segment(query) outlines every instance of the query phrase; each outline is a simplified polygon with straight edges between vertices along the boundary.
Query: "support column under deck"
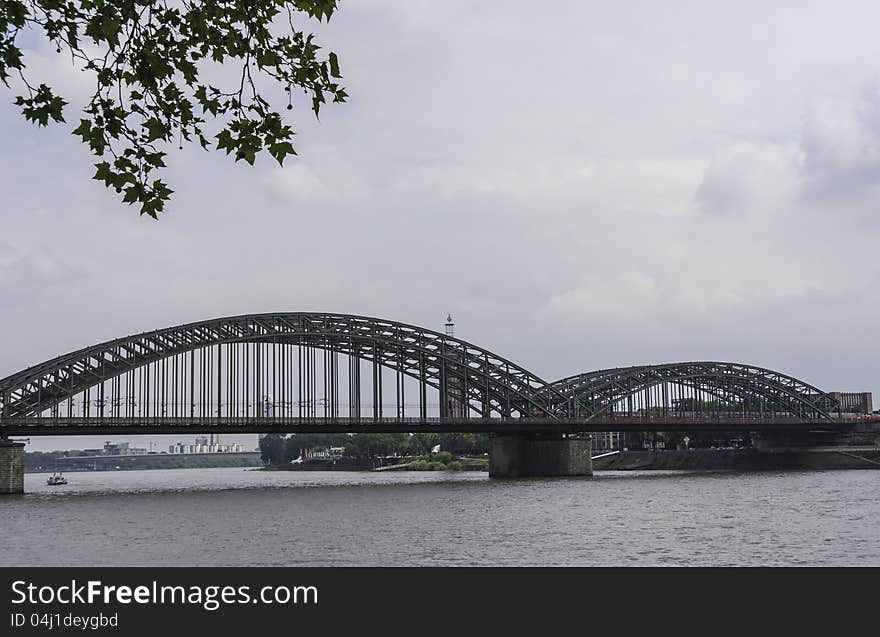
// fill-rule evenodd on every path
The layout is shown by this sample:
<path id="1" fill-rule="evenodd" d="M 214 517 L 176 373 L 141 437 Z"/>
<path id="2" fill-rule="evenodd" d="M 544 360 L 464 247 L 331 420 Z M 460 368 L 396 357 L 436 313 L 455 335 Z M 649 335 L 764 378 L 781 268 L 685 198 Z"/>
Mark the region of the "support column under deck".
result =
<path id="1" fill-rule="evenodd" d="M 593 475 L 591 439 L 543 437 L 525 434 L 494 434 L 491 439 L 489 470 L 489 477 L 587 476 Z"/>
<path id="2" fill-rule="evenodd" d="M 4 439 L 0 439 L 0 495 L 13 494 L 22 494 L 24 491 L 24 443 L 13 442 Z"/>

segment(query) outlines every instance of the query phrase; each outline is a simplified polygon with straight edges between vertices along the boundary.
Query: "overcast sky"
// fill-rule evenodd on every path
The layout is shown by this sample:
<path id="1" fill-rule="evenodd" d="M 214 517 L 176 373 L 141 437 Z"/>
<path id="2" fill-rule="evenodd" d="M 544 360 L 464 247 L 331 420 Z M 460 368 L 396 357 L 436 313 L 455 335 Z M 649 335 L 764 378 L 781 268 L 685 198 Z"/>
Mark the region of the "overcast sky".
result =
<path id="1" fill-rule="evenodd" d="M 252 167 L 195 148 L 172 151 L 165 179 L 176 192 L 160 222 L 141 217 L 95 180 L 90 152 L 70 134 L 91 84 L 50 46 L 33 37 L 26 58 L 32 80 L 48 79 L 72 101 L 65 112 L 72 126 L 37 129 L 22 119 L 8 90 L 0 104 L 2 227 L 0 234 L 0 376 L 79 347 L 148 329 L 232 314 L 271 311 L 323 310 L 379 316 L 441 330 L 447 312 L 453 313 L 458 335 L 514 360 L 547 380 L 608 366 L 705 359 L 751 363 L 789 373 L 826 390 L 880 391 L 880 258 L 880 68 L 880 6 L 873 2 L 419 2 L 344 0 L 330 24 L 319 27 L 322 43 L 338 52 L 350 102 L 326 107 L 318 124 L 303 101 L 292 110 L 298 155 L 282 167 L 265 157 Z M 66 439 L 51 445 L 92 446 L 95 441 Z"/>

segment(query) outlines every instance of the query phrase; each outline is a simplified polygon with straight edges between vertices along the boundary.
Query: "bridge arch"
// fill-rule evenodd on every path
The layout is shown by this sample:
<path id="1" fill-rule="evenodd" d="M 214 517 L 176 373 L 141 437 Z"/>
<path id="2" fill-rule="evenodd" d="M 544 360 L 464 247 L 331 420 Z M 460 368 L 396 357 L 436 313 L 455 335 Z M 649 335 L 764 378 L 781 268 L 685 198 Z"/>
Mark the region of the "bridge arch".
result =
<path id="1" fill-rule="evenodd" d="M 571 376 L 554 382 L 552 386 L 563 398 L 564 404 L 573 405 L 574 413 L 590 419 L 619 412 L 631 413 L 646 413 L 658 407 L 665 410 L 680 411 L 711 410 L 731 416 L 739 414 L 762 418 L 791 418 L 825 420 L 832 419 L 832 413 L 839 410 L 839 404 L 832 396 L 805 382 L 783 373 L 747 364 L 711 361 L 699 361 L 604 369 Z"/>
<path id="2" fill-rule="evenodd" d="M 43 362 L 0 380 L 0 419 L 32 418 L 55 410 L 81 393 L 85 395 L 84 410 L 94 403 L 102 416 L 122 415 L 136 408 L 125 396 L 153 392 L 153 410 L 169 401 L 181 416 L 192 415 L 197 402 L 217 397 L 208 409 L 220 416 L 243 408 L 236 403 L 244 392 L 244 412 L 270 392 L 269 377 L 260 375 L 271 365 L 273 374 L 281 374 L 283 383 L 294 381 L 283 373 L 293 367 L 291 346 L 324 353 L 324 414 L 341 407 L 338 396 L 334 402 L 332 373 L 340 373 L 333 360 L 341 354 L 349 358 L 349 383 L 357 382 L 357 416 L 361 416 L 360 381 L 362 361 L 372 364 L 375 415 L 382 416 L 382 369 L 419 381 L 419 415 L 426 416 L 426 389 L 430 387 L 439 392 L 440 417 L 476 415 L 511 417 L 539 412 L 553 417 L 549 406 L 565 403 L 564 398 L 542 378 L 498 355 L 463 340 L 420 327 L 377 318 L 356 315 L 313 312 L 281 312 L 219 318 L 156 330 L 100 343 Z M 316 374 L 314 360 L 304 366 L 301 352 L 297 364 L 300 397 L 316 384 L 317 379 L 308 377 L 308 364 Z M 394 387 L 398 394 L 404 390 L 403 380 Z M 272 386 L 277 394 L 279 387 L 276 376 Z M 162 387 L 157 386 L 160 370 L 163 375 Z M 234 382 L 244 387 L 230 388 Z"/>

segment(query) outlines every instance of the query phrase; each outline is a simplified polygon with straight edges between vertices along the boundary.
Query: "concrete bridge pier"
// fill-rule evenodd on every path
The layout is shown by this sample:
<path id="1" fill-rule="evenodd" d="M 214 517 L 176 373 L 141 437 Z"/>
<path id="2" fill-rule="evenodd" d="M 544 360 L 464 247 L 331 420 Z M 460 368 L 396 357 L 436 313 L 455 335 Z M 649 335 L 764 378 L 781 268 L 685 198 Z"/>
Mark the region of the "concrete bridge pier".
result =
<path id="1" fill-rule="evenodd" d="M 13 442 L 3 437 L 0 441 L 0 495 L 13 494 L 22 494 L 24 490 L 24 443 Z"/>
<path id="2" fill-rule="evenodd" d="M 492 434 L 491 441 L 489 467 L 489 477 L 507 478 L 512 477 L 563 476 L 589 476 L 593 475 L 591 440 L 586 439 L 524 434 Z"/>

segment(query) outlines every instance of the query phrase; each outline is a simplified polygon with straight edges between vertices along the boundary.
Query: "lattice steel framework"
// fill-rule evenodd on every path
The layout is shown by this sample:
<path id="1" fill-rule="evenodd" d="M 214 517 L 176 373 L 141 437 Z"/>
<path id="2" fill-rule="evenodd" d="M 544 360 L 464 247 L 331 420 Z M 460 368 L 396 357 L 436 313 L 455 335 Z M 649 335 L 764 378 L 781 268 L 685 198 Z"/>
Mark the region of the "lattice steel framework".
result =
<path id="1" fill-rule="evenodd" d="M 112 340 L 49 360 L 0 380 L 0 432 L 58 433 L 65 431 L 103 432 L 169 429 L 179 431 L 194 427 L 224 427 L 230 431 L 302 430 L 303 423 L 315 429 L 411 431 L 423 425 L 453 430 L 560 432 L 606 431 L 618 426 L 654 428 L 700 425 L 741 427 L 840 422 L 839 405 L 829 394 L 788 375 L 755 366 L 721 362 L 693 362 L 607 369 L 575 375 L 550 384 L 523 368 L 483 348 L 439 332 L 383 319 L 343 314 L 298 312 L 247 315 L 192 323 Z"/>
<path id="2" fill-rule="evenodd" d="M 566 399 L 535 374 L 491 352 L 459 339 L 415 326 L 369 317 L 341 314 L 296 312 L 247 315 L 192 323 L 112 340 L 49 360 L 0 380 L 0 419 L 13 420 L 50 414 L 59 417 L 59 405 L 84 392 L 85 416 L 114 417 L 134 416 L 135 404 L 122 398 L 132 393 L 154 395 L 154 415 L 167 416 L 170 408 L 176 417 L 212 415 L 234 417 L 249 409 L 250 401 L 273 389 L 283 394 L 286 383 L 298 383 L 301 395 L 314 386 L 314 350 L 324 351 L 324 417 L 338 417 L 340 402 L 334 374 L 338 376 L 338 355 L 349 356 L 350 416 L 360 418 L 360 365 L 350 361 L 370 361 L 373 367 L 374 417 L 382 418 L 382 368 L 393 370 L 399 378 L 394 390 L 400 403 L 404 376 L 418 380 L 420 416 L 427 417 L 426 387 L 439 391 L 439 417 L 515 417 L 538 412 L 553 418 Z M 311 364 L 299 353 L 298 378 L 284 377 L 285 369 L 292 369 L 289 346 L 306 348 Z M 256 370 L 270 367 L 274 376 Z"/>
<path id="3" fill-rule="evenodd" d="M 832 413 L 839 410 L 839 403 L 828 394 L 796 378 L 774 371 L 750 365 L 726 362 L 685 362 L 679 363 L 605 369 L 564 378 L 551 385 L 562 398 L 558 404 L 566 405 L 572 416 L 590 419 L 618 414 L 636 414 L 668 416 L 713 412 L 722 415 L 757 419 L 772 418 L 789 418 L 827 420 L 832 418 Z"/>

